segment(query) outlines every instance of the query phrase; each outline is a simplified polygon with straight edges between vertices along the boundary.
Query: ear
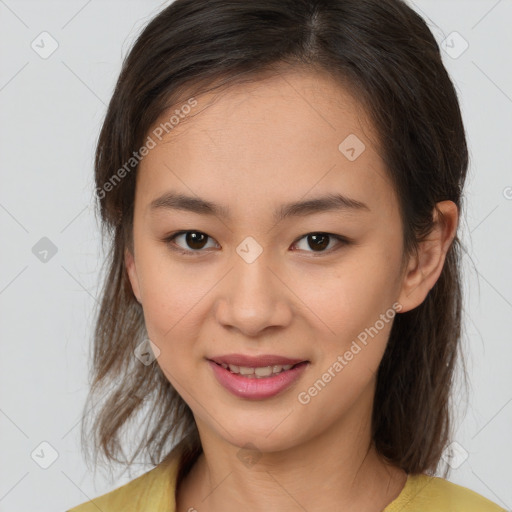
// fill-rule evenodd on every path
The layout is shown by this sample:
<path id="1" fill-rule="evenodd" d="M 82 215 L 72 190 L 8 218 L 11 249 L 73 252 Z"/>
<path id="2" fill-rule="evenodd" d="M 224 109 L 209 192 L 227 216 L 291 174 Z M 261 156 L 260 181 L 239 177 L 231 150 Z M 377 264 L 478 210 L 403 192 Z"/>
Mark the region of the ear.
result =
<path id="1" fill-rule="evenodd" d="M 134 257 L 131 251 L 127 248 L 125 248 L 124 258 L 125 262 L 125 266 L 127 271 L 128 277 L 131 284 L 132 290 L 138 302 L 142 303 L 138 278 L 135 264 Z"/>
<path id="2" fill-rule="evenodd" d="M 428 293 L 438 280 L 444 264 L 446 255 L 456 234 L 458 222 L 458 210 L 456 204 L 448 200 L 437 203 L 433 211 L 434 223 L 433 229 L 426 239 L 419 243 L 417 254 L 411 257 L 403 278 L 401 291 L 398 301 L 402 306 L 401 313 L 411 310 L 420 305 L 425 299 Z"/>

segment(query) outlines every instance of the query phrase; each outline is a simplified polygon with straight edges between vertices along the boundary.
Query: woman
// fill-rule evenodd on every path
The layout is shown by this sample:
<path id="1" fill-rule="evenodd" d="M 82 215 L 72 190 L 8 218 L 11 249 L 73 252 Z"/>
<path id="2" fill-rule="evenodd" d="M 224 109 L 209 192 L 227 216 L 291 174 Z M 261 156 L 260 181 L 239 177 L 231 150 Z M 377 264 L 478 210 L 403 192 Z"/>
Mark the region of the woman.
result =
<path id="1" fill-rule="evenodd" d="M 114 462 L 121 451 L 120 431 L 137 412 L 148 415 L 136 453 L 146 452 L 157 467 L 122 487 L 72 509 L 76 512 L 94 510 L 211 511 L 250 510 L 439 511 L 504 510 L 473 491 L 433 476 L 451 439 L 450 387 L 460 339 L 461 309 L 460 246 L 457 234 L 468 155 L 458 99 L 429 28 L 417 14 L 400 0 L 236 0 L 176 0 L 148 24 L 126 59 L 106 116 L 96 153 L 96 182 L 101 218 L 112 239 L 110 265 L 96 327 L 92 397 L 101 391 L 107 395 L 93 425 L 93 446 Z"/>

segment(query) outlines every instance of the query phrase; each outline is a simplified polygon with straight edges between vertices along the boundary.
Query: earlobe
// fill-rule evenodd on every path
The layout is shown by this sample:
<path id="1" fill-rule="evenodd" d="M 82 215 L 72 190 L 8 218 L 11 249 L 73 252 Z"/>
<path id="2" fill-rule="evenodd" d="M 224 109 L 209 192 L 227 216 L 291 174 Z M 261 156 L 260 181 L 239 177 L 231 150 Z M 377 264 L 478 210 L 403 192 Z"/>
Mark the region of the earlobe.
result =
<path id="1" fill-rule="evenodd" d="M 125 248 L 125 252 L 124 257 L 125 266 L 132 289 L 136 299 L 140 303 L 142 303 L 141 298 L 138 279 L 133 255 L 128 248 Z"/>
<path id="2" fill-rule="evenodd" d="M 421 304 L 437 281 L 442 271 L 447 253 L 455 236 L 458 222 L 458 208 L 452 201 L 443 201 L 438 203 L 433 213 L 434 219 L 434 225 L 430 234 L 420 243 L 416 254 L 411 258 L 403 279 L 401 292 L 398 300 L 403 307 L 400 312 L 405 312 L 413 309 Z"/>

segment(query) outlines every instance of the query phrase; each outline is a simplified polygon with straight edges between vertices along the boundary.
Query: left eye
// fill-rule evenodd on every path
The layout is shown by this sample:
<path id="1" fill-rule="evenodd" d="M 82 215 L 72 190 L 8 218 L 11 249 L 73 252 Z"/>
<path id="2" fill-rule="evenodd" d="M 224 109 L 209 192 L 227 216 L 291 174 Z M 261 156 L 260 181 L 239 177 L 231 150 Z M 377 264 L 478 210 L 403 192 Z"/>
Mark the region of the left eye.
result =
<path id="1" fill-rule="evenodd" d="M 337 241 L 343 245 L 348 243 L 347 240 L 340 236 L 327 233 L 310 233 L 300 238 L 294 245 L 295 245 L 301 240 L 306 240 L 307 245 L 311 248 L 313 248 L 313 252 L 321 252 L 319 253 L 329 252 L 332 248 L 325 250 L 330 245 L 330 241 L 333 239 Z"/>

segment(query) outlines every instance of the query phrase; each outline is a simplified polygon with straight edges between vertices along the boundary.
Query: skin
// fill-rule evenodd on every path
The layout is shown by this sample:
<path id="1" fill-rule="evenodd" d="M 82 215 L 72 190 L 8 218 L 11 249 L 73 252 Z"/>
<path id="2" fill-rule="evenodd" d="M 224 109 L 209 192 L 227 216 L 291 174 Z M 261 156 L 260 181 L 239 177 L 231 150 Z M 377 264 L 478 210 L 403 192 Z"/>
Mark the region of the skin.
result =
<path id="1" fill-rule="evenodd" d="M 393 324 L 389 321 L 348 364 L 306 406 L 297 400 L 298 392 L 306 391 L 351 345 L 358 335 L 398 302 L 403 313 L 421 304 L 441 273 L 446 253 L 456 233 L 458 213 L 454 202 L 437 203 L 446 220 L 436 222 L 433 232 L 401 269 L 403 238 L 397 199 L 375 142 L 377 137 L 361 106 L 348 90 L 321 73 L 290 72 L 198 97 L 193 116 L 174 128 L 141 162 L 136 185 L 133 252 L 126 250 L 125 263 L 135 297 L 142 304 L 149 337 L 161 352 L 156 361 L 194 413 L 204 451 L 177 491 L 177 512 L 195 508 L 198 512 L 254 510 L 306 511 L 380 511 L 402 492 L 407 476 L 404 471 L 384 462 L 371 445 L 370 433 L 376 374 Z M 219 384 L 205 358 L 228 353 L 276 354 L 310 361 L 301 378 L 285 392 L 265 400 L 245 400 L 232 395 Z M 273 222 L 273 210 L 283 204 L 337 192 L 366 203 L 370 211 L 327 211 Z M 166 191 L 180 192 L 230 207 L 232 218 L 174 210 L 149 211 L 150 202 Z M 190 255 L 175 252 L 164 238 L 180 230 L 198 231 L 209 236 L 198 255 L 183 235 L 173 241 Z M 355 134 L 367 147 L 353 162 L 346 158 L 337 147 L 350 134 Z M 247 263 L 235 250 L 250 235 L 264 250 L 253 263 Z M 340 235 L 353 240 L 345 246 L 332 237 L 324 249 L 309 243 L 306 235 L 319 232 Z M 260 457 L 250 468 L 236 456 L 245 443 L 253 443 Z M 156 124 L 170 117 L 168 112 Z"/>

